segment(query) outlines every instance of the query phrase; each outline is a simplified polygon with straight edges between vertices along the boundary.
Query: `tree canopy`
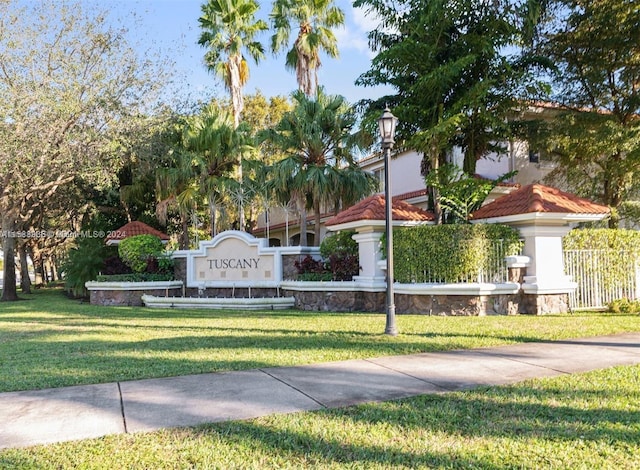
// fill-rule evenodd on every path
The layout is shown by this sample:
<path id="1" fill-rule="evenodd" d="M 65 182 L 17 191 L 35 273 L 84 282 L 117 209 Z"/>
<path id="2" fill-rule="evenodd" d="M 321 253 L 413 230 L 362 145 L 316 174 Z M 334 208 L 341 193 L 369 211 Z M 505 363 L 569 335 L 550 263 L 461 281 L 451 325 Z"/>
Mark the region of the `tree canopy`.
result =
<path id="1" fill-rule="evenodd" d="M 507 117 L 514 109 L 519 92 L 527 85 L 536 83 L 527 74 L 531 60 L 525 62 L 515 46 L 523 41 L 526 8 L 510 0 L 488 1 L 480 0 L 439 0 L 426 2 L 411 0 L 390 3 L 378 0 L 357 0 L 354 4 L 375 13 L 382 19 L 380 28 L 369 34 L 370 45 L 377 53 L 372 62 L 371 69 L 360 76 L 356 83 L 364 86 L 391 85 L 395 93 L 367 103 L 372 119 L 376 119 L 381 109 L 388 105 L 399 119 L 398 140 L 407 146 L 423 152 L 426 157 L 425 168 L 435 168 L 443 162 L 445 153 L 457 145 L 465 152 L 464 171 L 473 175 L 476 160 L 492 151 L 499 150 L 498 144 L 508 136 L 511 130 Z"/>
<path id="2" fill-rule="evenodd" d="M 336 37 L 331 29 L 343 26 L 345 21 L 344 12 L 334 4 L 334 0 L 275 0 L 270 16 L 274 32 L 271 41 L 271 48 L 274 53 L 287 49 L 285 67 L 295 71 L 299 89 L 308 96 L 314 96 L 318 87 L 317 70 L 321 65 L 320 52 L 324 52 L 334 58 L 339 56 Z M 298 25 L 298 33 L 291 47 L 289 43 L 292 26 Z"/>
<path id="3" fill-rule="evenodd" d="M 294 200 L 301 215 L 301 244 L 306 246 L 306 210 L 313 208 L 315 219 L 315 245 L 320 244 L 320 231 L 321 209 L 328 204 L 352 204 L 377 189 L 377 179 L 358 168 L 355 162 L 356 151 L 364 146 L 367 141 L 366 135 L 356 128 L 357 121 L 355 111 L 341 95 L 329 95 L 319 86 L 316 97 L 310 97 L 299 90 L 292 94 L 294 108 L 286 114 L 274 129 L 266 132 L 261 136 L 283 151 L 286 156 L 272 166 L 272 186 L 283 203 Z"/>
<path id="4" fill-rule="evenodd" d="M 143 63 L 125 40 L 124 31 L 107 25 L 105 14 L 83 9 L 80 3 L 31 2 L 19 9 L 13 2 L 0 2 L 0 186 L 0 213 L 2 218 L 4 261 L 4 279 L 3 300 L 16 299 L 14 266 L 15 230 L 30 230 L 34 215 L 45 212 L 53 196 L 73 182 L 80 180 L 98 187 L 112 182 L 131 141 L 130 130 L 132 121 L 139 120 L 159 89 L 159 83 L 164 76 L 148 57 Z"/>
<path id="5" fill-rule="evenodd" d="M 558 0 L 549 11 L 545 22 L 541 23 L 535 48 L 536 53 L 548 56 L 554 65 L 549 78 L 553 91 L 551 98 L 557 105 L 550 120 L 544 123 L 533 137 L 533 141 L 555 156 L 558 166 L 551 176 L 552 180 L 581 195 L 611 206 L 615 210 L 610 222 L 611 228 L 619 225 L 616 211 L 625 199 L 640 197 L 640 10 L 634 2 L 623 0 Z"/>

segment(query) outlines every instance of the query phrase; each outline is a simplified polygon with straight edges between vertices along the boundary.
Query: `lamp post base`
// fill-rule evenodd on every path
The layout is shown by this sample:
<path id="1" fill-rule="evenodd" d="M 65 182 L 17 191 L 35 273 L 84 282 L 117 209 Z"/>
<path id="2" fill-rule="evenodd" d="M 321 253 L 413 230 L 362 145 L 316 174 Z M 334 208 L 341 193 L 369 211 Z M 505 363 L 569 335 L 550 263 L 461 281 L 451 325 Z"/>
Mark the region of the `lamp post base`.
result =
<path id="1" fill-rule="evenodd" d="M 385 334 L 392 336 L 398 336 L 398 331 L 395 322 L 395 305 L 391 305 L 387 306 L 386 325 L 385 330 Z"/>

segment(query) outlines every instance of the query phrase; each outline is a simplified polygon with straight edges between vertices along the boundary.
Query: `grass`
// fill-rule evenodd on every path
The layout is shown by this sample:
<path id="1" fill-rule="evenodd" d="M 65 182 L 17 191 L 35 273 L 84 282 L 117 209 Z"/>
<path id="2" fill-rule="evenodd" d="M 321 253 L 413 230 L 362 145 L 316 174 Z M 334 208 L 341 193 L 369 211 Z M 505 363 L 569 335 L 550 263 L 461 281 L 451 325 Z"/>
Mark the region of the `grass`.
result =
<path id="1" fill-rule="evenodd" d="M 0 451 L 0 467 L 27 469 L 108 469 L 191 468 L 222 469 L 325 469 L 337 468 L 360 469 L 438 468 L 457 469 L 640 469 L 640 366 L 628 366 L 548 379 L 537 379 L 510 386 L 485 388 L 441 395 L 427 395 L 395 401 L 375 403 L 340 409 L 272 416 L 258 419 L 129 435 L 122 435 L 46 446 Z"/>
<path id="2" fill-rule="evenodd" d="M 339 314 L 291 311 L 246 312 L 156 309 L 129 307 L 101 307 L 66 299 L 59 290 L 43 289 L 19 302 L 0 303 L 0 391 L 11 391 L 222 371 L 293 365 L 400 354 L 493 346 L 529 341 L 553 340 L 609 334 L 640 330 L 640 316 L 627 314 L 582 313 L 549 316 L 435 317 L 420 315 L 399 315 L 396 320 L 401 334 L 395 338 L 384 335 L 385 316 L 381 314 Z"/>
<path id="3" fill-rule="evenodd" d="M 165 469 L 208 468 L 230 469 L 313 468 L 385 469 L 389 468 L 512 469 L 601 469 L 640 468 L 640 366 L 628 366 L 548 379 L 538 379 L 504 387 L 487 387 L 465 392 L 432 395 L 338 409 L 270 416 L 258 419 L 103 438 L 0 451 L 0 468 L 10 469 Z M 640 331 L 640 316 L 594 313 L 538 317 L 528 316 L 472 318 L 399 315 L 397 320 L 401 335 L 392 338 L 384 335 L 385 315 L 294 312 L 218 312 L 96 307 L 66 299 L 56 290 L 41 290 L 22 302 L 0 304 L 0 391 L 15 390 L 249 368 L 485 346 Z"/>

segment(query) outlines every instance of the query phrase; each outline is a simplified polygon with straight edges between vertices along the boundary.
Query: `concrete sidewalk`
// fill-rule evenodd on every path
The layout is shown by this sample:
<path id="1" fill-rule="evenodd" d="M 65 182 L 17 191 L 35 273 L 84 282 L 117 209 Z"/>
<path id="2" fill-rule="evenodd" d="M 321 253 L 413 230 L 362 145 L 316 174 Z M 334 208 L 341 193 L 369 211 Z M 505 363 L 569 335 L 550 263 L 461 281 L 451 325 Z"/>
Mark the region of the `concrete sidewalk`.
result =
<path id="1" fill-rule="evenodd" d="M 368 402 L 389 400 L 418 395 L 468 389 L 484 385 L 503 385 L 532 378 L 554 376 L 616 366 L 640 364 L 640 332 L 617 335 L 552 342 L 518 344 L 513 346 L 346 361 L 295 367 L 269 368 L 245 371 L 207 374 L 42 390 L 0 393 L 0 448 L 19 447 L 103 436 L 108 434 L 129 433 L 221 421 L 252 418 L 275 413 L 287 413 L 345 406 Z"/>

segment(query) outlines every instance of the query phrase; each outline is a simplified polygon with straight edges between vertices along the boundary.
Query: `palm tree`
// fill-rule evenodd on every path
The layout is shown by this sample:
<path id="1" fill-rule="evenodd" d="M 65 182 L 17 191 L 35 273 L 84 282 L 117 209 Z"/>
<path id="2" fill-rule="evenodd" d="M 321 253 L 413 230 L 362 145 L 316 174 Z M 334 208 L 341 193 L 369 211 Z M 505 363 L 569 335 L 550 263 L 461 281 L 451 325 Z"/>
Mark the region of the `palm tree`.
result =
<path id="1" fill-rule="evenodd" d="M 198 20 L 203 31 L 200 36 L 198 43 L 209 49 L 205 55 L 205 62 L 208 68 L 213 71 L 223 80 L 226 87 L 230 91 L 233 113 L 234 127 L 238 127 L 244 106 L 242 90 L 249 77 L 249 68 L 244 53 L 248 53 L 257 64 L 264 56 L 264 49 L 261 43 L 253 39 L 260 32 L 268 29 L 268 25 L 262 20 L 254 21 L 255 15 L 259 8 L 259 4 L 254 0 L 210 0 L 200 8 L 203 14 Z"/>
<path id="2" fill-rule="evenodd" d="M 224 199 L 225 195 L 238 191 L 240 183 L 231 177 L 243 155 L 251 150 L 248 126 L 243 123 L 236 128 L 231 116 L 212 103 L 204 109 L 202 113 L 189 119 L 183 133 L 183 146 L 192 153 L 199 181 L 198 186 L 203 194 L 207 196 L 211 218 L 211 232 L 213 237 L 217 234 L 216 215 L 220 201 Z M 240 227 L 244 229 L 241 218 Z"/>
<path id="3" fill-rule="evenodd" d="M 264 56 L 264 49 L 261 43 L 253 39 L 257 34 L 268 29 L 266 22 L 262 20 L 255 20 L 255 15 L 259 8 L 259 4 L 254 0 L 210 0 L 200 8 L 203 14 L 198 20 L 203 31 L 197 43 L 208 48 L 205 58 L 206 65 L 222 78 L 231 95 L 234 129 L 239 126 L 244 104 L 242 90 L 249 77 L 249 68 L 244 53 L 248 53 L 257 64 Z M 242 164 L 241 159 L 237 167 L 240 196 L 239 200 L 243 202 L 242 187 Z M 239 225 L 244 231 L 244 205 L 240 202 L 239 209 Z"/>
<path id="4" fill-rule="evenodd" d="M 286 114 L 276 128 L 266 133 L 264 137 L 280 148 L 287 156 L 272 166 L 272 181 L 274 192 L 283 203 L 286 196 L 294 200 L 301 215 L 300 228 L 301 245 L 306 245 L 306 235 L 307 209 L 313 209 L 315 220 L 315 245 L 319 244 L 321 209 L 329 204 L 351 204 L 364 196 L 373 193 L 377 188 L 377 180 L 360 169 L 355 162 L 355 151 L 364 147 L 365 141 L 362 132 L 354 132 L 356 121 L 355 113 L 342 96 L 325 94 L 323 89 L 319 86 L 316 99 L 309 97 L 299 90 L 293 93 L 294 109 Z"/>
<path id="5" fill-rule="evenodd" d="M 172 160 L 171 164 L 156 171 L 156 193 L 158 200 L 156 207 L 156 216 L 163 225 L 167 223 L 169 207 L 175 207 L 178 212 L 182 232 L 179 241 L 179 249 L 189 249 L 190 244 L 189 235 L 189 221 L 192 214 L 197 208 L 201 195 L 197 183 L 197 175 L 194 158 L 188 153 L 176 148 L 172 155 Z"/>
<path id="6" fill-rule="evenodd" d="M 287 51 L 286 60 L 286 67 L 295 71 L 299 89 L 308 96 L 314 96 L 318 87 L 317 70 L 321 66 L 320 51 L 323 51 L 333 58 L 338 57 L 337 39 L 330 28 L 343 26 L 345 22 L 345 16 L 343 11 L 335 5 L 333 0 L 275 0 L 270 16 L 275 32 L 272 37 L 271 44 L 272 51 L 276 53 L 289 48 L 289 41 L 292 25 L 298 25 L 298 34 L 291 48 Z"/>

